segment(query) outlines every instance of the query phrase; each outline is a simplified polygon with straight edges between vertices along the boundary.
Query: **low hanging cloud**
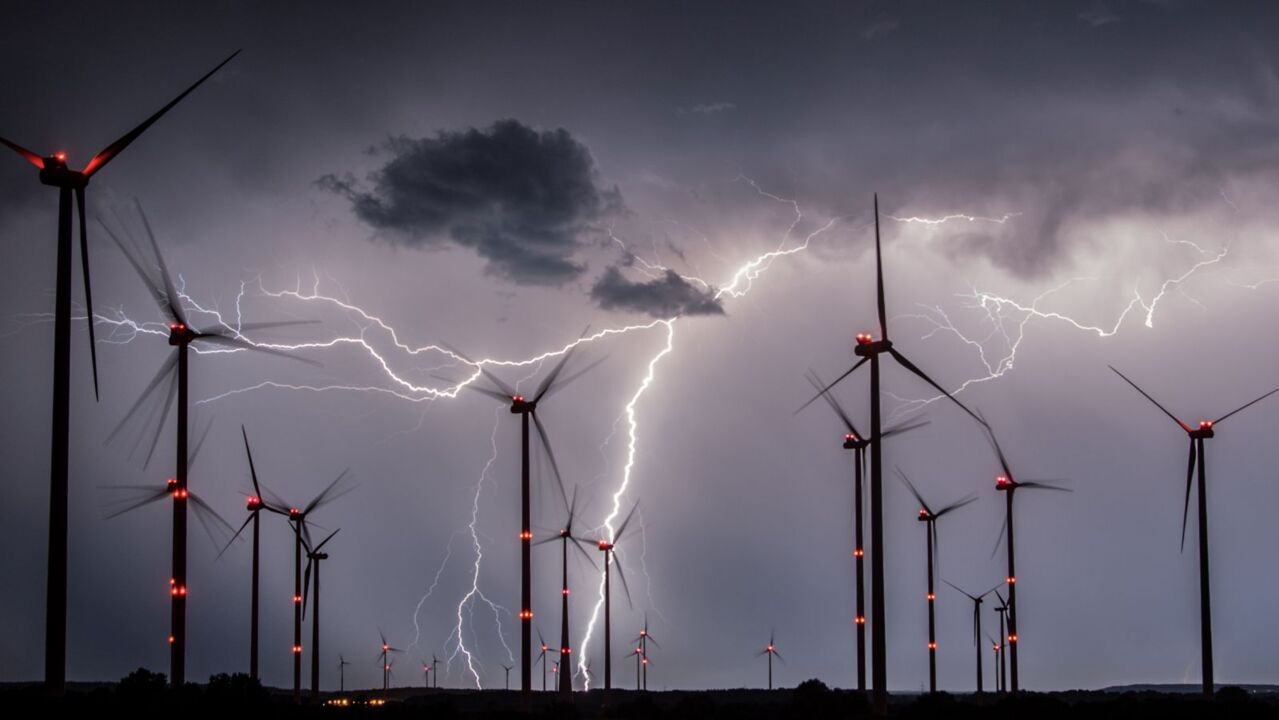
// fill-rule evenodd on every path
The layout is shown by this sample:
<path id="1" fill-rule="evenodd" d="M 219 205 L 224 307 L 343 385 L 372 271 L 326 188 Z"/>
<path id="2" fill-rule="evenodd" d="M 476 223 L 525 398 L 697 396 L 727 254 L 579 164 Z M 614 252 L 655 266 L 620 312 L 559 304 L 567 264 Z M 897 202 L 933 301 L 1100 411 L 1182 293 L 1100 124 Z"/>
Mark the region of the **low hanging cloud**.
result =
<path id="1" fill-rule="evenodd" d="M 399 137 L 388 141 L 382 149 L 392 157 L 369 177 L 371 189 L 363 189 L 352 176 L 324 175 L 316 184 L 349 199 L 357 217 L 377 231 L 382 238 L 402 247 L 429 249 L 455 245 L 471 249 L 487 261 L 486 272 L 521 285 L 561 285 L 582 276 L 587 266 L 574 258 L 600 221 L 625 211 L 620 191 L 600 185 L 596 166 L 589 149 L 564 129 L 538 131 L 510 118 L 483 129 L 439 132 L 436 136 L 418 139 Z"/>
<path id="2" fill-rule="evenodd" d="M 659 278 L 638 282 L 628 280 L 617 266 L 609 266 L 591 289 L 591 296 L 602 309 L 641 312 L 656 318 L 667 318 L 683 315 L 724 315 L 723 306 L 711 290 L 694 285 L 672 270 L 667 270 Z"/>

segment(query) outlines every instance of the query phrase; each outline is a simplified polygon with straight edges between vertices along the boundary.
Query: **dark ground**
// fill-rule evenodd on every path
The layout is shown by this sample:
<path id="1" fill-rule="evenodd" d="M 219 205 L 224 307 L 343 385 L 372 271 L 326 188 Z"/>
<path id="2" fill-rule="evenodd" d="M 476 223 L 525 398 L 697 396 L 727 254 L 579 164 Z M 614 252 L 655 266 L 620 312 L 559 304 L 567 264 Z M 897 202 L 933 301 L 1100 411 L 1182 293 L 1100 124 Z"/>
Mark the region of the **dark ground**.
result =
<path id="1" fill-rule="evenodd" d="M 535 693 L 525 708 L 517 692 L 410 688 L 396 688 L 387 693 L 367 691 L 323 694 L 326 700 L 346 698 L 350 706 L 292 706 L 289 692 L 263 688 L 242 675 L 217 675 L 201 686 L 193 684 L 176 691 L 166 688 L 163 676 L 139 670 L 118 683 L 71 683 L 64 699 L 48 699 L 38 684 L 11 684 L 0 686 L 0 703 L 8 717 L 48 716 L 51 712 L 76 718 L 98 713 L 130 717 L 167 715 L 184 718 L 241 716 L 363 718 L 493 718 L 519 716 L 538 718 L 661 718 L 667 720 L 733 718 L 852 718 L 869 716 L 867 698 L 853 691 L 833 690 L 812 679 L 793 689 L 640 692 L 630 691 L 575 693 L 567 703 L 554 693 Z M 901 718 L 1109 718 L 1279 718 L 1279 693 L 1272 687 L 1222 687 L 1211 701 L 1180 686 L 1149 686 L 1144 688 L 1021 694 L 1017 696 L 953 694 L 893 696 L 890 715 Z M 362 704 L 374 699 L 386 699 L 381 707 Z"/>

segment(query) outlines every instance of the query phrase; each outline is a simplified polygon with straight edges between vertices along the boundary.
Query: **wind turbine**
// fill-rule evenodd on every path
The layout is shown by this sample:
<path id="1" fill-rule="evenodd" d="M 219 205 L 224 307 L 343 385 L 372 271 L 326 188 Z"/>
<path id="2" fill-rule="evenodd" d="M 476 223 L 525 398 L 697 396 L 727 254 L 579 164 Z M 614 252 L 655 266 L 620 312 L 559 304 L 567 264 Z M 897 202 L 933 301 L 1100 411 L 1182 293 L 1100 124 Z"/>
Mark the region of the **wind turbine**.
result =
<path id="1" fill-rule="evenodd" d="M 513 666 L 502 664 L 501 666 L 505 672 L 505 690 L 509 691 L 510 688 L 509 683 L 509 674 Z"/>
<path id="2" fill-rule="evenodd" d="M 344 670 L 346 666 L 351 664 L 349 661 L 345 661 L 344 657 L 341 655 L 339 656 L 340 678 L 340 692 L 344 692 Z"/>
<path id="3" fill-rule="evenodd" d="M 105 519 L 111 519 L 168 497 L 172 498 L 175 507 L 184 506 L 188 500 L 210 539 L 216 546 L 220 542 L 215 536 L 214 528 L 224 531 L 225 537 L 233 532 L 233 527 L 196 494 L 179 486 L 175 478 L 171 478 L 163 485 L 137 485 L 107 486 L 111 490 L 126 490 L 142 494 L 116 502 L 117 507 L 107 515 Z M 177 553 L 173 556 L 175 573 L 170 582 L 170 594 L 174 601 L 181 600 L 184 608 L 187 591 L 184 574 L 181 582 L 177 582 Z M 188 463 L 193 464 L 211 428 L 211 421 L 200 436 L 187 459 Z M 171 646 L 177 641 L 176 614 L 168 640 Z M 174 547 L 179 543 L 178 525 L 175 521 L 172 529 Z M 182 560 L 185 561 L 185 531 L 181 538 L 183 546 Z M 174 687 L 182 686 L 175 683 Z"/>
<path id="4" fill-rule="evenodd" d="M 1003 687 L 1000 674 L 1000 668 L 1002 661 L 1002 644 L 996 640 L 987 633 L 986 636 L 991 645 L 994 655 L 994 675 L 996 683 L 996 692 L 1003 692 Z"/>
<path id="5" fill-rule="evenodd" d="M 845 429 L 842 448 L 854 451 L 854 524 L 855 546 L 853 554 L 855 567 L 855 596 L 856 612 L 855 617 L 857 652 L 857 686 L 859 691 L 864 691 L 866 686 L 865 659 L 865 610 L 864 587 L 863 484 L 866 450 L 871 444 L 871 440 L 857 430 L 850 417 L 830 392 L 825 389 L 826 385 L 816 373 L 810 370 L 806 374 L 806 378 L 835 413 Z M 885 438 L 923 426 L 927 421 L 911 424 L 904 424 L 884 431 Z"/>
<path id="6" fill-rule="evenodd" d="M 1006 624 L 1008 609 L 1008 603 L 998 591 L 994 593 L 1001 604 L 993 608 L 999 617 L 1000 630 L 998 647 L 999 669 L 998 667 L 1000 692 L 1008 692 L 1006 651 L 1007 643 L 1007 631 Z"/>
<path id="7" fill-rule="evenodd" d="M 438 673 L 438 658 L 433 652 L 432 657 L 431 670 L 433 687 L 438 689 L 438 682 L 439 678 Z"/>
<path id="8" fill-rule="evenodd" d="M 329 559 L 329 555 L 321 550 L 341 529 L 333 531 L 314 547 L 305 539 L 308 560 L 304 574 L 304 595 L 311 587 L 312 631 L 311 664 L 311 698 L 313 702 L 318 701 L 320 694 L 320 630 L 319 626 L 320 574 L 321 561 Z M 305 616 L 306 601 L 304 596 L 303 612 Z M 311 575 L 313 566 L 315 575 Z"/>
<path id="9" fill-rule="evenodd" d="M 768 688 L 771 692 L 773 688 L 773 669 L 772 662 L 774 655 L 785 664 L 785 660 L 775 646 L 774 635 L 770 630 L 770 638 L 768 643 L 764 649 L 757 653 L 756 657 L 768 655 Z"/>
<path id="10" fill-rule="evenodd" d="M 571 654 L 569 620 L 568 554 L 570 545 L 575 549 L 595 568 L 594 562 L 582 546 L 590 541 L 573 535 L 573 523 L 576 515 L 577 501 L 577 492 L 575 487 L 571 503 L 566 505 L 567 517 L 566 522 L 557 534 L 534 543 L 539 545 L 557 541 L 561 543 L 562 559 L 562 624 L 560 660 L 567 667 L 571 667 Z M 562 693 L 572 693 L 572 673 L 562 673 L 559 678 L 558 690 Z"/>
<path id="11" fill-rule="evenodd" d="M 256 680 L 259 676 L 259 631 L 260 513 L 263 509 L 272 510 L 265 505 L 253 461 L 246 430 L 242 424 L 242 433 L 254 491 L 246 500 L 247 518 L 221 552 L 219 558 L 251 523 L 253 527 L 251 601 L 250 677 Z"/>
<path id="12" fill-rule="evenodd" d="M 1006 515 L 1001 535 L 1006 531 L 1007 537 L 1007 576 L 1005 580 L 1008 587 L 1009 596 L 1005 605 L 1007 617 L 1007 640 L 1010 650 L 1010 665 L 1011 691 L 1015 693 L 1019 691 L 1018 657 L 1018 628 L 1017 621 L 1018 607 L 1016 599 L 1017 582 L 1015 568 L 1014 522 L 1013 511 L 1015 491 L 1019 489 L 1036 489 L 1069 492 L 1066 488 L 1042 481 L 1017 481 L 999 444 L 992 428 L 986 423 L 987 435 L 998 457 L 1003 473 L 996 478 L 996 490 L 1006 493 Z"/>
<path id="13" fill-rule="evenodd" d="M 197 332 L 188 323 L 180 295 L 173 282 L 141 204 L 137 202 L 136 207 L 145 229 L 154 255 L 154 269 L 145 268 L 140 249 L 132 250 L 103 223 L 103 226 L 125 256 L 170 322 L 168 344 L 175 348 L 133 405 L 108 437 L 108 442 L 115 438 L 158 388 L 167 381 L 167 391 L 162 400 L 155 434 L 150 444 L 144 467 L 149 464 L 175 396 L 177 401 L 176 464 L 174 495 L 173 591 L 172 604 L 171 683 L 180 688 L 185 682 L 186 534 L 186 500 L 188 493 L 188 351 L 193 344 L 221 346 L 233 350 L 249 350 L 276 355 L 317 365 L 312 361 L 250 342 L 242 333 L 252 330 L 307 324 L 302 321 L 289 321 L 241 324 L 236 329 L 224 325 Z"/>
<path id="14" fill-rule="evenodd" d="M 1197 486 L 1198 535 L 1200 575 L 1200 605 L 1202 693 L 1210 698 L 1214 692 L 1208 542 L 1206 481 L 1207 481 L 1205 440 L 1214 438 L 1216 426 L 1222 421 L 1278 392 L 1279 388 L 1270 391 L 1214 420 L 1201 420 L 1197 427 L 1192 427 L 1173 414 L 1121 372 L 1111 366 L 1113 371 L 1157 407 L 1183 430 L 1189 438 L 1189 449 L 1181 542 L 1183 553 L 1192 485 L 1195 485 L 1195 472 L 1198 467 Z"/>
<path id="15" fill-rule="evenodd" d="M 643 659 L 643 647 L 636 647 L 632 654 L 635 656 L 636 664 L 636 689 L 637 691 L 641 690 L 641 662 Z"/>
<path id="16" fill-rule="evenodd" d="M 334 480 L 301 509 L 267 491 L 270 496 L 267 509 L 286 517 L 295 534 L 295 591 L 293 596 L 294 612 L 293 675 L 293 698 L 295 703 L 301 703 L 301 677 L 302 627 L 304 592 L 302 556 L 305 547 L 310 541 L 309 526 L 307 520 L 312 513 L 354 489 L 350 487 L 339 489 L 340 484 L 349 472 L 349 468 L 343 470 Z"/>
<path id="17" fill-rule="evenodd" d="M 504 403 L 510 403 L 510 412 L 521 416 L 521 526 L 520 539 L 521 573 L 521 689 L 524 694 L 532 692 L 532 624 L 533 612 L 531 608 L 531 548 L 532 540 L 530 500 L 530 464 L 529 423 L 530 417 L 554 466 L 555 462 L 545 428 L 536 413 L 539 403 L 600 363 L 603 358 L 557 383 L 557 378 L 573 355 L 577 346 L 573 345 L 542 381 L 531 399 L 527 399 L 512 387 L 484 368 L 483 364 L 474 362 L 458 351 L 452 351 L 477 368 L 496 389 L 482 387 L 471 382 L 465 386 Z"/>
<path id="18" fill-rule="evenodd" d="M 610 567 L 613 563 L 615 546 L 619 541 L 638 508 L 636 503 L 613 535 L 611 540 L 599 539 L 598 548 L 604 555 L 604 640 L 605 666 L 604 687 L 606 691 L 611 689 L 611 610 Z M 630 600 L 629 589 L 620 562 L 617 569 L 629 604 Z"/>
<path id="19" fill-rule="evenodd" d="M 873 440 L 882 437 L 881 414 L 880 355 L 886 353 L 905 369 L 917 376 L 957 405 L 978 422 L 984 423 L 980 418 L 945 390 L 896 348 L 889 337 L 884 287 L 877 194 L 874 200 L 877 313 L 881 334 L 877 342 L 871 334 L 857 334 L 854 352 L 861 359 L 823 390 L 829 390 L 866 363 L 870 364 L 871 429 L 870 436 Z M 881 444 L 876 441 L 871 443 L 870 464 L 872 611 L 872 697 L 874 713 L 879 716 L 887 714 L 887 684 L 884 583 L 884 545 L 882 499 L 882 477 L 883 461 Z"/>
<path id="20" fill-rule="evenodd" d="M 540 651 L 536 663 L 541 664 L 543 669 L 542 686 L 542 691 L 545 692 L 547 688 L 547 680 L 546 675 L 548 663 L 546 659 L 549 648 L 542 635 L 539 628 L 538 633 Z"/>
<path id="21" fill-rule="evenodd" d="M 45 683 L 47 690 L 60 695 L 65 687 L 66 636 L 67 530 L 69 430 L 72 243 L 72 197 L 74 193 L 79 219 L 82 270 L 95 400 L 98 396 L 98 382 L 85 205 L 86 188 L 91 178 L 124 150 L 167 112 L 238 54 L 237 50 L 150 117 L 99 152 L 80 171 L 70 170 L 64 150 L 43 157 L 7 139 L 0 138 L 0 142 L 38 169 L 40 183 L 59 189 L 55 314 L 54 367 L 50 484 L 50 512 L 46 606 Z"/>
<path id="22" fill-rule="evenodd" d="M 936 673 L 936 653 L 937 647 L 935 627 L 935 604 L 936 598 L 934 580 L 935 558 L 939 548 L 936 524 L 941 517 L 976 500 L 974 494 L 934 511 L 928 504 L 906 475 L 898 468 L 898 475 L 920 505 L 918 521 L 926 524 L 927 588 L 927 602 L 929 635 L 928 648 L 930 692 L 937 692 Z"/>
<path id="23" fill-rule="evenodd" d="M 430 688 L 430 671 L 431 669 L 429 664 L 423 662 L 424 688 Z"/>
<path id="24" fill-rule="evenodd" d="M 653 638 L 648 629 L 648 620 L 647 615 L 645 613 L 644 624 L 636 640 L 640 645 L 640 650 L 642 655 L 643 675 L 642 688 L 647 691 L 647 669 L 648 663 L 647 650 L 647 646 L 650 641 L 656 646 L 660 648 L 660 644 Z"/>
<path id="25" fill-rule="evenodd" d="M 390 646 L 380 628 L 379 633 L 381 640 L 381 649 L 380 653 L 381 663 L 383 670 L 383 693 L 387 692 L 389 685 L 389 678 L 392 664 L 388 653 L 400 653 L 404 650 Z"/>
<path id="26" fill-rule="evenodd" d="M 981 618 L 981 609 L 984 599 L 999 588 L 1003 582 L 978 595 L 971 594 L 943 578 L 944 582 L 955 590 L 972 600 L 974 604 L 973 624 L 974 628 L 974 644 L 976 648 L 976 693 L 984 693 L 980 640 L 982 635 Z"/>

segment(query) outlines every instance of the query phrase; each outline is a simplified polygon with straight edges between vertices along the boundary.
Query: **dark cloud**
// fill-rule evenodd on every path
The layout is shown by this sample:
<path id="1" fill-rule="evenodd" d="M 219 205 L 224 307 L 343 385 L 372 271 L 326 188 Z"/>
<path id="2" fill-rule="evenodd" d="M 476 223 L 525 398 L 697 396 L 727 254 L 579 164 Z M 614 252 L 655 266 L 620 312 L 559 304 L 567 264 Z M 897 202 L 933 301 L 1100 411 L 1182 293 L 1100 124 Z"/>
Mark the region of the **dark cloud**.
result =
<path id="1" fill-rule="evenodd" d="M 317 184 L 349 199 L 357 216 L 393 243 L 414 248 L 437 248 L 451 243 L 473 249 L 487 261 L 487 272 L 521 285 L 559 285 L 580 276 L 587 267 L 573 259 L 597 220 L 619 213 L 624 208 L 619 190 L 600 186 L 595 162 L 588 148 L 563 129 L 538 131 L 515 120 L 501 120 L 488 128 L 440 133 L 434 137 L 415 139 L 400 137 L 387 142 L 384 149 L 393 157 L 370 177 L 373 188 L 365 192 L 353 178 L 325 175 Z"/>
<path id="2" fill-rule="evenodd" d="M 592 288 L 591 296 L 603 309 L 641 312 L 657 318 L 667 318 L 679 315 L 724 315 L 723 306 L 710 290 L 697 287 L 672 270 L 668 270 L 659 278 L 637 283 L 626 278 L 617 266 L 610 266 Z"/>

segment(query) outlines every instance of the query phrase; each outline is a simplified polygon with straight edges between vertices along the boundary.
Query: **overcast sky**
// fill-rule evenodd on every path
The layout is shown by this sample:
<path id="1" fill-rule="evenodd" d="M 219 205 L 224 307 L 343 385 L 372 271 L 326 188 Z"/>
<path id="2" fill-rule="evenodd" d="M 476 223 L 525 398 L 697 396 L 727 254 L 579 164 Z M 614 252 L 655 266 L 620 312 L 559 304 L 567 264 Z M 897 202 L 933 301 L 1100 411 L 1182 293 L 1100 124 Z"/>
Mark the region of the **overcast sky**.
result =
<path id="1" fill-rule="evenodd" d="M 238 426 L 248 427 L 261 480 L 300 504 L 348 466 L 358 488 L 314 515 L 335 537 L 325 569 L 323 667 L 334 686 L 339 652 L 349 660 L 347 684 L 375 685 L 379 627 L 400 648 L 396 681 L 420 683 L 420 659 L 440 655 L 442 686 L 498 685 L 518 641 L 518 420 L 484 394 L 432 395 L 473 371 L 428 345 L 451 343 L 526 391 L 581 330 L 618 331 L 583 345 L 569 370 L 608 358 L 540 408 L 568 486 L 583 497 L 585 534 L 638 501 L 641 513 L 618 545 L 634 606 L 614 588 L 615 682 L 630 684 L 629 643 L 646 613 L 656 639 L 649 676 L 654 688 L 763 686 L 769 630 L 789 663 L 775 669 L 780 683 L 854 684 L 851 461 L 835 418 L 821 405 L 793 414 L 810 393 L 804 370 L 832 377 L 851 365 L 853 336 L 873 326 L 872 193 L 879 192 L 893 340 L 920 366 L 990 418 L 1020 476 L 1059 479 L 1075 491 L 1017 496 L 1022 685 L 1033 690 L 1199 680 L 1197 568 L 1194 544 L 1179 554 L 1185 435 L 1106 368 L 1116 365 L 1187 421 L 1217 416 L 1279 385 L 1273 319 L 1279 264 L 1274 228 L 1279 154 L 1279 68 L 1269 4 L 1150 2 L 850 3 L 382 3 L 375 10 L 322 3 L 52 7 L 10 3 L 11 34 L 0 48 L 0 135 L 43 154 L 63 150 L 76 168 L 238 47 L 244 52 L 131 146 L 89 186 L 90 216 L 137 235 L 136 197 L 192 303 L 246 321 L 323 320 L 254 339 L 323 345 L 298 352 L 323 368 L 254 353 L 199 355 L 192 360 L 193 426 L 213 421 L 190 487 L 238 527 L 249 482 Z M 139 665 L 167 673 L 169 517 L 161 503 L 106 521 L 114 485 L 164 482 L 172 462 L 172 426 L 148 468 L 127 441 L 104 442 L 170 351 L 161 336 L 128 332 L 128 323 L 162 320 L 144 287 L 96 221 L 90 228 L 102 395 L 94 404 L 82 324 L 74 327 L 68 678 L 116 679 Z M 56 197 L 16 155 L 0 163 L 0 362 L 4 370 L 0 452 L 7 470 L 0 512 L 0 679 L 38 679 L 42 665 Z M 1233 417 L 1208 445 L 1217 681 L 1273 683 L 1279 644 L 1273 564 L 1277 399 Z M 975 492 L 980 500 L 941 521 L 941 576 L 974 591 L 1004 577 L 995 459 L 976 424 L 898 368 L 887 369 L 883 402 L 892 418 L 922 410 L 931 424 L 886 446 L 887 458 L 938 504 Z M 249 545 L 221 549 L 191 526 L 188 678 L 248 668 Z M 889 687 L 917 691 L 927 680 L 924 538 L 910 494 L 886 474 Z M 264 518 L 263 680 L 290 683 L 292 539 L 284 523 Z M 938 601 L 940 687 L 972 687 L 971 605 L 946 587 Z M 585 563 L 571 568 L 575 653 L 603 667 L 600 628 L 582 648 L 600 577 Z M 558 552 L 538 547 L 534 559 L 535 626 L 558 638 Z M 559 527 L 563 505 L 547 481 L 534 496 L 537 534 Z M 838 393 L 857 421 L 867 418 L 866 379 L 855 376 Z"/>

